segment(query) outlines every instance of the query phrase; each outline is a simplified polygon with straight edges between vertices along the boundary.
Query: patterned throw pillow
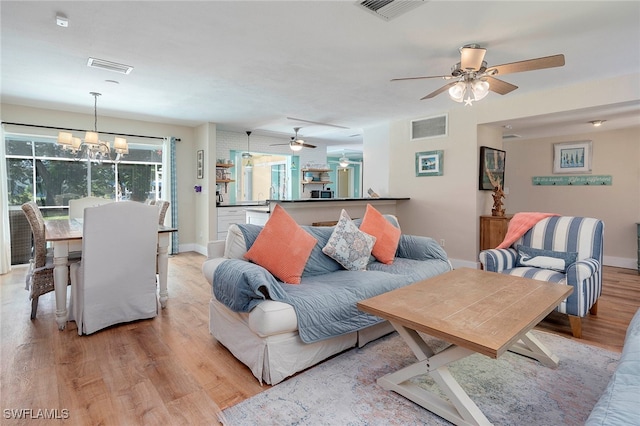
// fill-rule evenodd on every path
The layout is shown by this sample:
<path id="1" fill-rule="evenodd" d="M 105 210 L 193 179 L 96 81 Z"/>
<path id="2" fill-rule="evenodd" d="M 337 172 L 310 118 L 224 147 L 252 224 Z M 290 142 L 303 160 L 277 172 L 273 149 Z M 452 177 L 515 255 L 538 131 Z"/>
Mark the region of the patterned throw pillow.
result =
<path id="1" fill-rule="evenodd" d="M 276 205 L 264 227 L 258 235 L 255 241 L 244 257 L 266 269 L 283 282 L 291 284 L 299 284 L 306 263 L 317 240 L 301 228 L 282 206 Z"/>
<path id="2" fill-rule="evenodd" d="M 516 248 L 518 254 L 516 266 L 533 267 L 544 269 L 548 269 L 560 272 L 565 273 L 568 266 L 576 262 L 578 253 L 574 252 L 560 252 L 541 249 L 537 249 L 521 245 L 517 245 Z"/>
<path id="3" fill-rule="evenodd" d="M 340 218 L 332 234 L 327 243 L 322 250 L 325 254 L 341 264 L 345 269 L 353 271 L 366 270 L 370 255 L 376 239 L 360 230 L 352 221 L 347 212 L 343 209 L 341 213 Z"/>
<path id="4" fill-rule="evenodd" d="M 366 211 L 360 226 L 360 230 L 376 238 L 372 253 L 379 262 L 392 265 L 401 235 L 401 230 L 393 225 L 377 210 L 371 205 L 367 203 Z"/>

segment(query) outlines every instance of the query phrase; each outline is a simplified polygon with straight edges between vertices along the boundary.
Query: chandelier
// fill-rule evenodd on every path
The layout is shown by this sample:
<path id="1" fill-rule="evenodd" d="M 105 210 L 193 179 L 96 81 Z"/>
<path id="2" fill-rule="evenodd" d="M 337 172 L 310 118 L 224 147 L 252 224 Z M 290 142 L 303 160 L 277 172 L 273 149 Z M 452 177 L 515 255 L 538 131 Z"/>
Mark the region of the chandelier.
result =
<path id="1" fill-rule="evenodd" d="M 79 158 L 85 158 L 91 161 L 95 161 L 112 160 L 111 155 L 112 147 L 116 155 L 115 161 L 119 161 L 122 155 L 128 154 L 128 145 L 125 137 L 115 137 L 113 143 L 113 148 L 109 142 L 100 140 L 97 129 L 97 98 L 102 94 L 97 92 L 89 92 L 94 98 L 94 131 L 87 131 L 83 140 L 74 136 L 68 132 L 59 132 L 57 140 L 57 143 L 61 145 L 64 150 L 69 150 Z"/>

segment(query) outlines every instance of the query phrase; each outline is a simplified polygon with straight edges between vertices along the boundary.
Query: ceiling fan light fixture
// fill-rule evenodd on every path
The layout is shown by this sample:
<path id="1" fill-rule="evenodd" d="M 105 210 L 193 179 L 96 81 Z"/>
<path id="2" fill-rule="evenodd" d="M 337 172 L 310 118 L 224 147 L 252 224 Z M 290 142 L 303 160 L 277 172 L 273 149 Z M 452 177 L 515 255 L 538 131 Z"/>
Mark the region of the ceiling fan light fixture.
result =
<path id="1" fill-rule="evenodd" d="M 348 158 L 344 156 L 339 159 L 339 166 L 343 168 L 347 168 L 350 163 Z"/>
<path id="2" fill-rule="evenodd" d="M 460 81 L 457 83 L 448 90 L 451 99 L 457 102 L 463 102 L 465 93 L 466 93 L 466 84 L 464 81 Z"/>
<path id="3" fill-rule="evenodd" d="M 476 101 L 478 101 L 486 97 L 489 91 L 489 83 L 485 80 L 478 79 L 471 83 L 471 89 L 473 94 Z"/>
<path id="4" fill-rule="evenodd" d="M 303 146 L 296 141 L 292 141 L 291 143 L 290 141 L 290 149 L 295 152 L 301 151 L 303 147 Z"/>
<path id="5" fill-rule="evenodd" d="M 593 120 L 588 122 L 594 126 L 594 127 L 598 127 L 602 126 L 602 124 L 607 120 Z"/>

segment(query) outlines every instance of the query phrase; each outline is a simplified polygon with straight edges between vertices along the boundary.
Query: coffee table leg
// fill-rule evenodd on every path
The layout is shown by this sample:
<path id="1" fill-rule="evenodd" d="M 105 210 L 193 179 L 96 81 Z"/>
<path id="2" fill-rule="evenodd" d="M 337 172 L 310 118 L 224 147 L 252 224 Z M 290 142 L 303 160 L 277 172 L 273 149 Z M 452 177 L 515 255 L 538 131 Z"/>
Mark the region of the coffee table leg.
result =
<path id="1" fill-rule="evenodd" d="M 513 345 L 509 350 L 510 351 L 537 360 L 545 366 L 553 368 L 557 367 L 560 359 L 555 355 L 551 353 L 549 349 L 544 346 L 531 332 L 528 332 L 521 337 L 520 341 Z"/>
<path id="2" fill-rule="evenodd" d="M 486 417 L 449 372 L 447 365 L 473 354 L 473 351 L 453 345 L 434 355 L 432 351 L 417 332 L 392 322 L 393 325 L 418 358 L 418 362 L 392 373 L 386 375 L 378 379 L 377 383 L 386 390 L 391 390 L 403 396 L 439 416 L 444 418 L 457 425 L 491 425 Z M 420 374 L 429 374 L 449 399 L 449 402 L 434 393 L 427 391 L 407 380 Z"/>

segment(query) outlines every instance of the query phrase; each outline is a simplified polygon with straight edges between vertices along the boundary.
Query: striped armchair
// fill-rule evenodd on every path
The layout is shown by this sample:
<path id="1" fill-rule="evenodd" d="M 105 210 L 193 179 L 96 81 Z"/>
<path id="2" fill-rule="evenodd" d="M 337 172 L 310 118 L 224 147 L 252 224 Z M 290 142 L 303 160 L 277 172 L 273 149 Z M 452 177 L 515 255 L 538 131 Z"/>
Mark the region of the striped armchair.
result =
<path id="1" fill-rule="evenodd" d="M 588 312 L 597 315 L 597 301 L 602 291 L 602 272 L 604 223 L 600 220 L 592 218 L 564 216 L 552 216 L 539 221 L 509 248 L 484 250 L 478 255 L 484 270 L 546 281 L 571 285 L 574 289 L 573 293 L 555 309 L 559 312 L 568 314 L 572 332 L 575 337 L 581 337 L 581 320 Z M 534 266 L 523 266 L 517 250 L 518 246 L 561 252 L 577 253 L 577 261 L 566 266 L 566 272 Z"/>

